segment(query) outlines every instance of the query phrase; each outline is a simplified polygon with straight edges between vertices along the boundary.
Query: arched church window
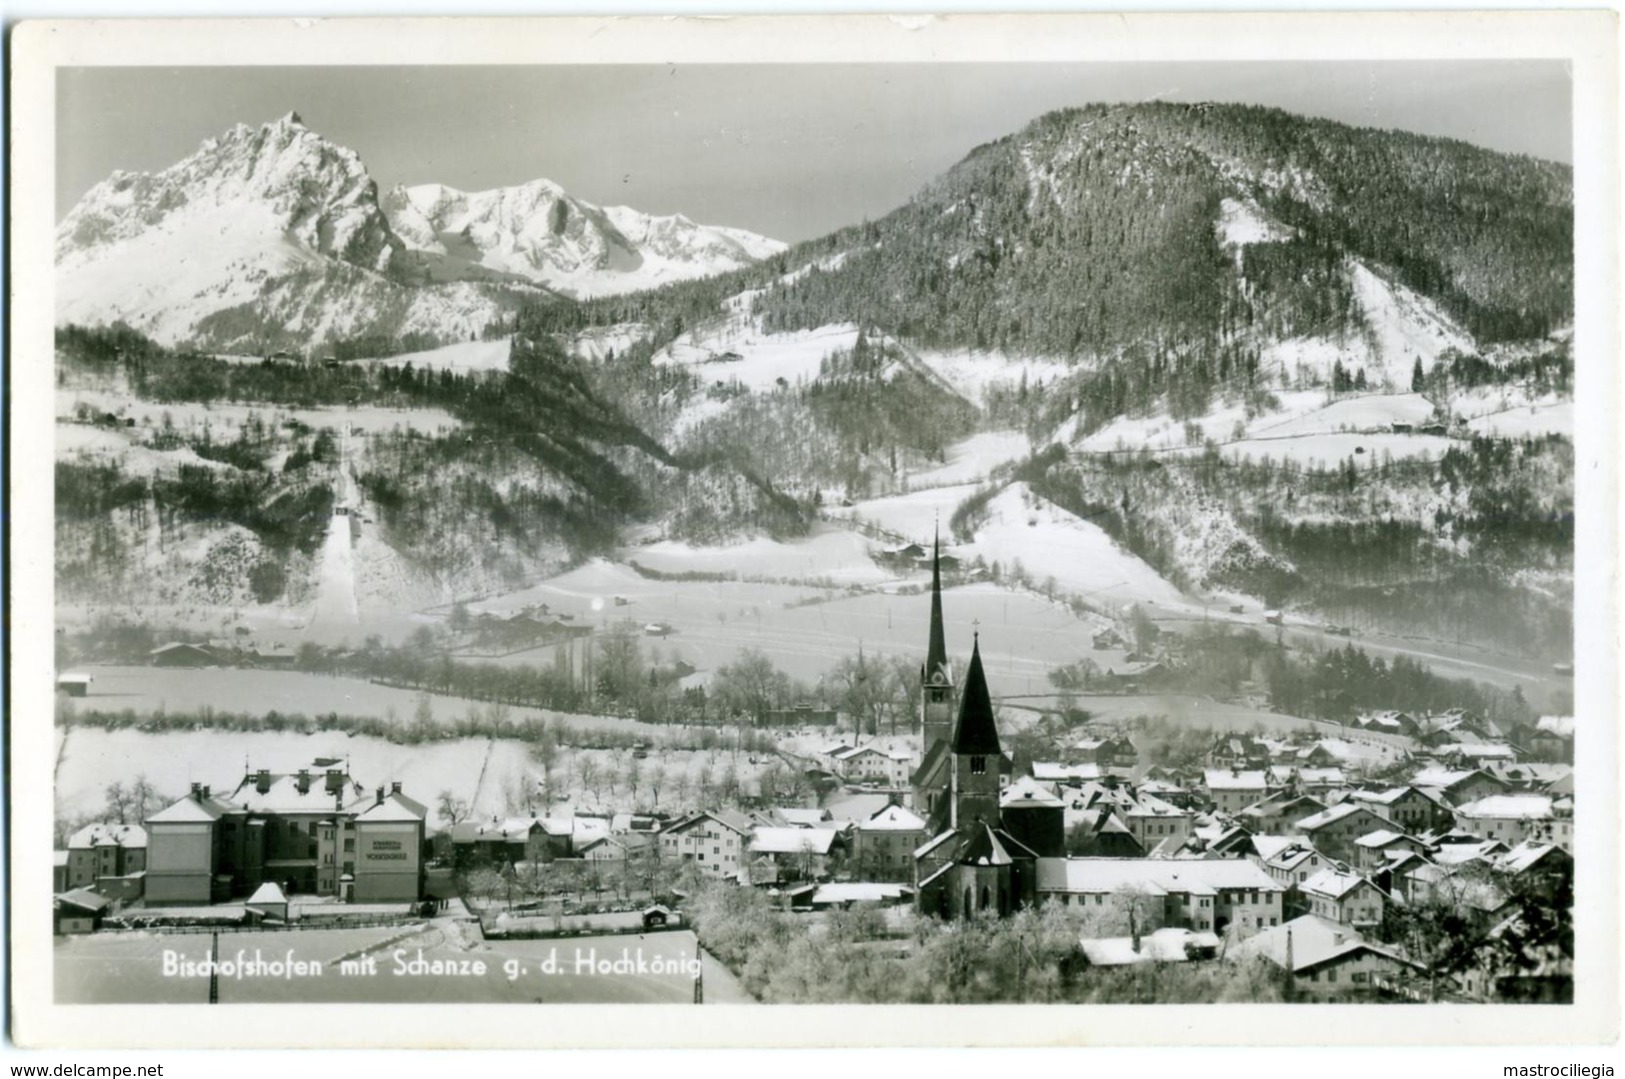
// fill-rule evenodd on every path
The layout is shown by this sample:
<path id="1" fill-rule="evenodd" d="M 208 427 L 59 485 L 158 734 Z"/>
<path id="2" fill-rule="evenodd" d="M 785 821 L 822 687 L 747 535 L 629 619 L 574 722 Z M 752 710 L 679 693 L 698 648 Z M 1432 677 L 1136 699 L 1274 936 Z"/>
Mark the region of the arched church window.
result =
<path id="1" fill-rule="evenodd" d="M 977 755 L 970 758 L 970 770 L 972 775 L 981 775 L 986 773 L 986 757 Z"/>
<path id="2" fill-rule="evenodd" d="M 991 895 L 988 887 L 984 885 L 981 891 L 981 907 L 985 909 L 991 906 Z"/>

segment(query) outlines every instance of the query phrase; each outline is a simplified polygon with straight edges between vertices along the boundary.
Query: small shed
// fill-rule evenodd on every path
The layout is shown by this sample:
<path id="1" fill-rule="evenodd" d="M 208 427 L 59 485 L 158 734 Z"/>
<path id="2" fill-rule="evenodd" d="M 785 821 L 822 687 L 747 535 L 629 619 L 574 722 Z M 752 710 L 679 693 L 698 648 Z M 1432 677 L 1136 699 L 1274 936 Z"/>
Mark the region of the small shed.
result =
<path id="1" fill-rule="evenodd" d="M 285 921 L 288 917 L 288 900 L 282 889 L 273 882 L 266 882 L 257 889 L 245 903 L 247 909 L 264 917 Z"/>
<path id="2" fill-rule="evenodd" d="M 54 927 L 57 935 L 71 935 L 91 933 L 98 928 L 110 905 L 108 899 L 91 890 L 81 888 L 55 895 L 53 903 Z"/>
<path id="3" fill-rule="evenodd" d="M 666 928 L 680 921 L 680 915 L 662 903 L 656 903 L 642 910 L 642 925 L 645 930 L 651 929 Z"/>
<path id="4" fill-rule="evenodd" d="M 180 642 L 172 642 L 155 649 L 150 654 L 154 666 L 167 667 L 200 667 L 216 665 L 217 659 L 210 651 L 198 646 Z"/>

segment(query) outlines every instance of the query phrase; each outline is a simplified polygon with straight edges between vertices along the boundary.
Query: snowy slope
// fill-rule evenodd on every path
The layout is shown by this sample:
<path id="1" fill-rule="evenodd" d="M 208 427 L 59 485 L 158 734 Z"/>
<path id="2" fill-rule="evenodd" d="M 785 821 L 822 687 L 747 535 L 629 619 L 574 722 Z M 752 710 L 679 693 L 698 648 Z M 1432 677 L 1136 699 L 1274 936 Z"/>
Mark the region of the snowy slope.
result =
<path id="1" fill-rule="evenodd" d="M 1121 549 L 1099 526 L 1077 517 L 1034 494 L 1024 483 L 1011 484 L 989 501 L 984 522 L 975 531 L 973 542 L 955 549 L 964 558 L 979 555 L 1008 569 L 1018 563 L 1037 585 L 1053 578 L 1059 589 L 1105 605 L 1149 601 L 1168 607 L 1183 605 L 1181 593 L 1141 559 Z"/>
<path id="2" fill-rule="evenodd" d="M 522 185 L 472 193 L 437 184 L 392 188 L 382 203 L 404 244 L 434 258 L 431 274 L 453 280 L 479 270 L 529 281 L 578 297 L 619 294 L 736 269 L 785 250 L 781 243 L 742 230 L 697 224 L 680 215 L 655 216 L 625 206 L 600 207 L 572 197 L 553 182 L 541 178 Z"/>

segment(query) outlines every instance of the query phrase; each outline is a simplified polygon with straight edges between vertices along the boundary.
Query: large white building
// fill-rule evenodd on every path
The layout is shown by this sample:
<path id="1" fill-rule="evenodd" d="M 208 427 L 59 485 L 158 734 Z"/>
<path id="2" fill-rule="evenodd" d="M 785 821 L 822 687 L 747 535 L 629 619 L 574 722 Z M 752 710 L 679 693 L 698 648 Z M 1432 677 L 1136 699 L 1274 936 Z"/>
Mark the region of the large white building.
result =
<path id="1" fill-rule="evenodd" d="M 1130 908 L 1153 923 L 1138 929 L 1173 926 L 1242 937 L 1282 921 L 1282 885 L 1250 860 L 1234 859 L 1041 858 L 1037 860 L 1037 891 L 1040 902 L 1050 899 L 1084 910 L 1114 911 L 1126 918 Z"/>

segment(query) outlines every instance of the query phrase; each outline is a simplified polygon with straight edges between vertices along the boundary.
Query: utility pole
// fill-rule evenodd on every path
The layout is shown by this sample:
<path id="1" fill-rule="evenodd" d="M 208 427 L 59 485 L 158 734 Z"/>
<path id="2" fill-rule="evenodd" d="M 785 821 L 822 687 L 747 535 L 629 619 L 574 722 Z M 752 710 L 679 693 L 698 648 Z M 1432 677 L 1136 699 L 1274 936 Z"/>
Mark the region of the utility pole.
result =
<path id="1" fill-rule="evenodd" d="M 219 1003 L 219 992 L 218 979 L 219 957 L 218 931 L 211 933 L 211 960 L 208 1003 L 212 1005 Z"/>

